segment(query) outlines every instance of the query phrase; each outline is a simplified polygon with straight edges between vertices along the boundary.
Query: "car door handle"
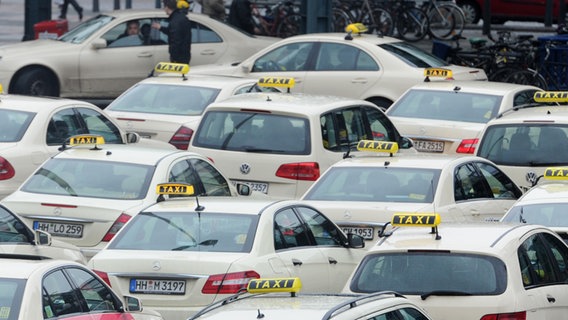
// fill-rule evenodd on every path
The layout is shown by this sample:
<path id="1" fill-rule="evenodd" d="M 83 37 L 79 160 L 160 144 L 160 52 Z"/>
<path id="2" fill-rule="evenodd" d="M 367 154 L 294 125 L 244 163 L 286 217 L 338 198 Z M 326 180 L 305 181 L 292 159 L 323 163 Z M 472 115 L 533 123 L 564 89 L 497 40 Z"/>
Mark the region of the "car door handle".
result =
<path id="1" fill-rule="evenodd" d="M 294 266 L 300 266 L 304 263 L 302 261 L 294 258 L 293 260 L 292 258 L 292 262 Z"/>
<path id="2" fill-rule="evenodd" d="M 328 256 L 328 260 L 330 264 L 337 264 L 337 260 L 335 258 L 329 257 Z"/>
<path id="3" fill-rule="evenodd" d="M 556 299 L 552 296 L 551 295 L 547 295 L 547 298 L 548 302 L 553 303 L 555 303 Z"/>
<path id="4" fill-rule="evenodd" d="M 152 57 L 152 53 L 150 52 L 142 52 L 137 55 L 137 56 L 142 58 L 151 57 Z"/>
<path id="5" fill-rule="evenodd" d="M 212 50 L 203 50 L 199 53 L 202 55 L 215 55 L 216 53 L 216 51 Z"/>
<path id="6" fill-rule="evenodd" d="M 364 84 L 368 82 L 369 81 L 365 78 L 359 78 L 351 80 L 352 83 L 360 83 Z"/>

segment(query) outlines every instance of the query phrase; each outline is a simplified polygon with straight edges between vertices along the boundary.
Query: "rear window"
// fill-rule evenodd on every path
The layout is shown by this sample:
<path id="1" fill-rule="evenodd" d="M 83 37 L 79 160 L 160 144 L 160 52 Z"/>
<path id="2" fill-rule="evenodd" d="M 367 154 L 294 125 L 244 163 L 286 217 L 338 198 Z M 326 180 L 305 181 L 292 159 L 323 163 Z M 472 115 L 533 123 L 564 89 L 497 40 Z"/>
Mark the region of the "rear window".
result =
<path id="1" fill-rule="evenodd" d="M 502 97 L 493 95 L 443 91 L 433 90 L 411 90 L 392 106 L 388 111 L 389 116 L 453 121 L 480 123 L 486 123 L 497 115 L 501 103 Z"/>
<path id="2" fill-rule="evenodd" d="M 488 159 L 499 165 L 522 166 L 529 166 L 533 167 L 546 166 L 559 166 L 568 164 L 568 126 L 557 124 L 542 124 L 520 123 L 521 124 L 497 125 L 487 127 L 486 131 L 480 142 L 478 151 L 478 155 Z"/>
<path id="3" fill-rule="evenodd" d="M 350 284 L 350 290 L 365 293 L 380 291 L 394 291 L 407 295 L 422 295 L 444 290 L 446 295 L 498 295 L 504 292 L 507 286 L 506 265 L 498 258 L 482 255 L 448 253 L 450 252 L 403 252 L 405 253 L 381 254 L 368 255 L 360 264 Z"/>
<path id="4" fill-rule="evenodd" d="M 552 227 L 568 227 L 568 203 L 550 203 L 513 206 L 502 219 L 502 222 L 516 222 L 532 224 L 537 224 Z"/>
<path id="5" fill-rule="evenodd" d="M 437 67 L 448 66 L 449 64 L 443 60 L 411 44 L 401 41 L 399 42 L 389 43 L 380 45 L 379 47 L 391 53 L 396 56 L 401 60 L 409 65 L 413 67 L 422 68 Z"/>
<path id="6" fill-rule="evenodd" d="M 297 155 L 306 155 L 310 153 L 311 148 L 309 136 L 309 123 L 307 119 L 295 117 L 263 113 L 219 111 L 212 111 L 205 114 L 193 140 L 193 146 L 214 149 L 262 153 Z"/>
<path id="7" fill-rule="evenodd" d="M 25 112 L 20 111 L 3 109 L 4 110 L 0 110 L 0 142 L 15 142 L 20 141 L 30 124 L 32 120 L 35 116 L 35 113 Z"/>
<path id="8" fill-rule="evenodd" d="M 34 193 L 99 198 L 131 200 L 144 198 L 146 194 L 155 168 L 151 166 L 105 161 L 99 161 L 64 159 L 51 159 L 38 169 L 33 175 L 22 187 L 22 191 Z"/>
<path id="9" fill-rule="evenodd" d="M 135 216 L 124 228 L 109 246 L 109 249 L 140 250 L 183 251 L 229 252 L 250 252 L 258 222 L 258 215 L 252 215 L 217 213 L 209 212 L 205 214 L 198 212 L 143 212 Z"/>

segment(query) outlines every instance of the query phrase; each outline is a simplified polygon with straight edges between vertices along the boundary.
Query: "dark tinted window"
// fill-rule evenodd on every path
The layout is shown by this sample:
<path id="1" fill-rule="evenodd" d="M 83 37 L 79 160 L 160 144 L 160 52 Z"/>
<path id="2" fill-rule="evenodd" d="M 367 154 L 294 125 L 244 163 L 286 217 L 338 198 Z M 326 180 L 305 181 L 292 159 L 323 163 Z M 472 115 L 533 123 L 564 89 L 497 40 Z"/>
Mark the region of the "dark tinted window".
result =
<path id="1" fill-rule="evenodd" d="M 0 205 L 0 244 L 5 243 L 29 243 L 32 236 L 28 228 L 18 219 L 6 209 Z"/>
<path id="2" fill-rule="evenodd" d="M 523 242 L 523 243 L 517 250 L 523 283 L 524 287 L 529 287 L 560 283 L 565 284 L 568 279 L 568 249 L 563 242 L 550 234 L 541 233 L 533 235 Z"/>
<path id="3" fill-rule="evenodd" d="M 396 56 L 401 60 L 411 66 L 419 68 L 438 67 L 447 66 L 448 63 L 429 53 L 410 44 L 402 41 L 398 42 L 383 44 L 378 47 L 391 53 Z"/>

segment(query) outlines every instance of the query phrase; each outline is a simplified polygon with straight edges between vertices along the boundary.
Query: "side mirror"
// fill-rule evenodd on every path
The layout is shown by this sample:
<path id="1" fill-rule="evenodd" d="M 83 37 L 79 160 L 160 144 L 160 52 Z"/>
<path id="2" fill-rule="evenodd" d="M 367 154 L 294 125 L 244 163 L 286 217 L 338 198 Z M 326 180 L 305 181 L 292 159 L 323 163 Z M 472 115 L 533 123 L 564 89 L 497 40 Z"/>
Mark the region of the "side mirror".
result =
<path id="1" fill-rule="evenodd" d="M 252 68 L 253 67 L 249 64 L 251 63 L 241 63 L 241 68 L 243 72 L 249 74 Z"/>
<path id="2" fill-rule="evenodd" d="M 133 143 L 138 143 L 140 140 L 140 136 L 138 133 L 134 132 L 127 132 L 126 135 L 126 139 L 128 144 Z"/>
<path id="3" fill-rule="evenodd" d="M 124 300 L 126 308 L 125 312 L 138 312 L 142 311 L 142 305 L 140 299 L 137 298 L 132 296 L 124 296 Z"/>
<path id="4" fill-rule="evenodd" d="M 93 49 L 97 49 L 106 48 L 107 46 L 107 42 L 106 40 L 102 38 L 98 38 L 93 41 L 91 45 Z"/>
<path id="5" fill-rule="evenodd" d="M 246 196 L 247 196 L 251 195 L 252 191 L 249 185 L 244 184 L 240 183 L 237 183 L 236 186 L 237 191 L 239 195 Z"/>
<path id="6" fill-rule="evenodd" d="M 50 234 L 48 232 L 41 230 L 34 230 L 34 244 L 37 245 L 45 245 L 50 246 L 52 242 L 52 238 Z"/>
<path id="7" fill-rule="evenodd" d="M 401 149 L 409 149 L 413 147 L 413 143 L 412 140 L 406 137 L 401 137 L 401 143 L 399 145 Z"/>
<path id="8" fill-rule="evenodd" d="M 348 247 L 353 248 L 364 248 L 365 246 L 365 242 L 363 237 L 359 235 L 349 233 L 348 235 L 347 233 L 348 241 Z"/>

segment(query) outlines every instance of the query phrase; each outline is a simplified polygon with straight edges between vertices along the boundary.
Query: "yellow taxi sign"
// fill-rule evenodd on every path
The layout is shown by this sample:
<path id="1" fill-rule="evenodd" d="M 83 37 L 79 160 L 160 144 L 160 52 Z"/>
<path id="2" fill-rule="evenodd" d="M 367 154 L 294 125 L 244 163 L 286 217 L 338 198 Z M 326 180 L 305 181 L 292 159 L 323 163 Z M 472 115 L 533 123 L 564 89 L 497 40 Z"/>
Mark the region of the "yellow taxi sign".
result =
<path id="1" fill-rule="evenodd" d="M 429 77 L 452 78 L 451 77 L 453 76 L 452 71 L 453 70 L 442 68 L 425 68 L 424 71 L 424 76 Z"/>
<path id="2" fill-rule="evenodd" d="M 4 93 L 3 92 L 3 87 L 0 83 L 0 94 Z"/>
<path id="3" fill-rule="evenodd" d="M 357 145 L 357 151 L 363 151 L 382 152 L 394 154 L 399 151 L 398 143 L 395 142 L 385 141 L 363 140 L 361 139 Z"/>
<path id="4" fill-rule="evenodd" d="M 189 71 L 189 65 L 187 64 L 176 63 L 164 62 L 159 62 L 155 67 L 155 71 L 157 72 L 170 73 L 187 74 Z"/>
<path id="5" fill-rule="evenodd" d="M 157 185 L 156 190 L 157 194 L 166 195 L 190 195 L 188 196 L 194 195 L 194 189 L 193 185 L 189 184 L 181 183 L 162 183 Z"/>
<path id="6" fill-rule="evenodd" d="M 104 137 L 96 135 L 74 135 L 76 136 L 71 136 L 69 139 L 69 145 L 73 146 L 82 145 L 100 145 L 105 144 L 105 142 Z"/>
<path id="7" fill-rule="evenodd" d="M 431 227 L 435 227 L 439 225 L 441 221 L 440 215 L 435 213 L 397 213 L 393 215 L 391 223 L 394 226 L 410 226 Z"/>
<path id="8" fill-rule="evenodd" d="M 545 170 L 543 177 L 547 180 L 568 180 L 568 167 L 550 167 Z"/>
<path id="9" fill-rule="evenodd" d="M 345 28 L 345 32 L 351 33 L 354 34 L 358 34 L 367 32 L 368 30 L 367 26 L 362 23 L 354 23 L 347 25 Z"/>
<path id="10" fill-rule="evenodd" d="M 258 81 L 258 86 L 265 87 L 280 87 L 287 88 L 289 89 L 294 87 L 295 83 L 295 79 L 291 77 L 261 77 Z"/>
<path id="11" fill-rule="evenodd" d="M 296 277 L 294 278 L 274 278 L 254 279 L 250 280 L 247 286 L 247 292 L 252 293 L 284 292 L 298 293 L 302 286 L 300 278 Z"/>
<path id="12" fill-rule="evenodd" d="M 535 91 L 533 98 L 535 102 L 568 102 L 568 92 L 564 91 L 537 91 L 536 93 Z"/>

